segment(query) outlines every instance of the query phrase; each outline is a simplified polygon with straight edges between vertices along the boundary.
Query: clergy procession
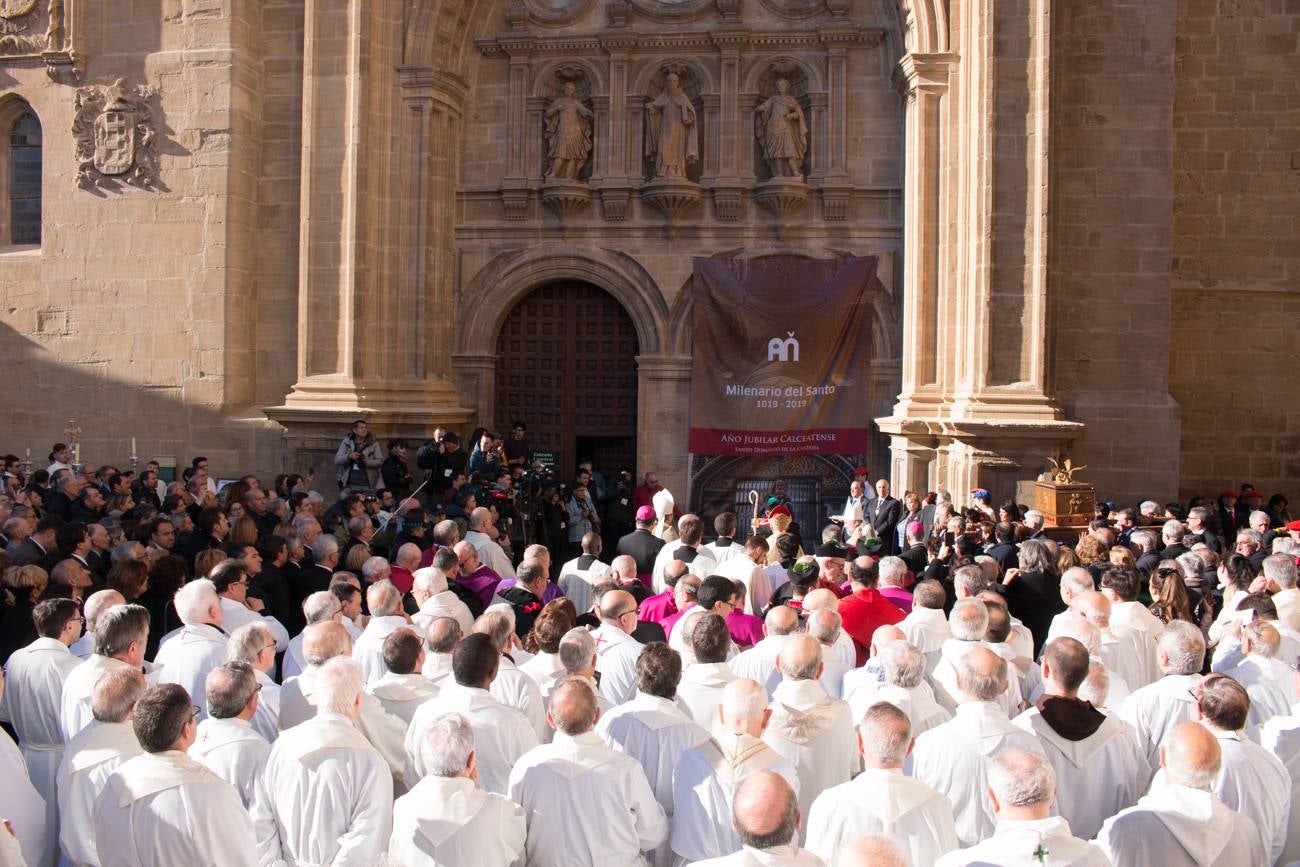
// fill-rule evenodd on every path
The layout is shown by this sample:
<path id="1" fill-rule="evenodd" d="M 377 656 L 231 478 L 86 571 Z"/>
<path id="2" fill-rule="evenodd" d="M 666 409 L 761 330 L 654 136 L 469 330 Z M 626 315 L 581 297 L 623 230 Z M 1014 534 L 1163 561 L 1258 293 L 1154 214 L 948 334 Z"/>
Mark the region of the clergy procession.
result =
<path id="1" fill-rule="evenodd" d="M 1300 588 L 1300 521 L 1270 523 L 1253 489 L 1210 506 L 1102 508 L 1087 530 L 1049 534 L 1040 514 L 973 490 L 964 506 L 943 493 L 892 498 L 888 480 L 857 479 L 845 507 L 823 529 L 799 527 L 781 493 L 764 504 L 744 536 L 735 514 L 678 514 L 651 472 L 634 492 L 629 532 L 601 537 L 590 467 L 574 483 L 566 545 L 524 544 L 506 528 L 497 502 L 457 494 L 458 515 L 391 496 L 347 439 L 337 504 L 281 478 L 270 496 L 251 475 L 219 497 L 196 471 L 172 511 L 110 544 L 104 518 L 65 521 L 30 485 L 7 507 L 0 754 L 0 867 L 282 867 L 634 867 L 872 867 L 990 865 L 1259 867 L 1300 863 L 1300 821 L 1293 796 L 1300 781 Z M 61 467 L 53 480 L 75 505 L 94 482 Z"/>

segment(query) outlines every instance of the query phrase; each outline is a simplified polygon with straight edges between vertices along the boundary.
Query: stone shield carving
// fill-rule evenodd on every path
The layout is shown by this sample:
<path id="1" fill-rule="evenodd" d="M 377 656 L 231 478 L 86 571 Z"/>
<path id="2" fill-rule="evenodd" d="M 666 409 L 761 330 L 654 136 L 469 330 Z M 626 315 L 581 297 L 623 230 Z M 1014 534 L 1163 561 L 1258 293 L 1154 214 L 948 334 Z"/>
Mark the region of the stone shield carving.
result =
<path id="1" fill-rule="evenodd" d="M 130 90 L 123 79 L 118 79 L 111 87 L 84 87 L 77 91 L 72 131 L 76 146 L 78 184 L 84 188 L 111 188 L 120 182 L 146 189 L 152 188 L 157 180 L 156 132 L 152 102 L 158 94 L 158 89 L 142 85 Z"/>
<path id="2" fill-rule="evenodd" d="M 32 12 L 36 5 L 37 0 L 0 0 L 0 18 L 10 20 L 28 15 Z"/>

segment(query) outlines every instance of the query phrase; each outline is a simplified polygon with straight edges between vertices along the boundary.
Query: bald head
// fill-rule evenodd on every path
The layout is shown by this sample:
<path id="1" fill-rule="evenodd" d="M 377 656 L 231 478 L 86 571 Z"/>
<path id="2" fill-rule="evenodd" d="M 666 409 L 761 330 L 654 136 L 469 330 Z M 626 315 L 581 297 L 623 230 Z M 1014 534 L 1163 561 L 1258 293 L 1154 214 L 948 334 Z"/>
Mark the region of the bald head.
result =
<path id="1" fill-rule="evenodd" d="M 599 604 L 599 612 L 601 621 L 629 633 L 635 628 L 635 618 L 629 615 L 637 609 L 635 600 L 630 593 L 622 590 L 612 590 L 601 596 Z"/>
<path id="2" fill-rule="evenodd" d="M 736 791 L 733 802 L 733 823 L 743 845 L 762 850 L 788 845 L 799 827 L 799 815 L 796 796 L 790 784 L 780 775 L 770 771 L 761 771 L 748 776 Z"/>
<path id="3" fill-rule="evenodd" d="M 782 645 L 778 660 L 779 669 L 786 680 L 813 680 L 819 677 L 822 669 L 822 660 L 823 650 L 819 642 L 812 635 L 794 635 Z"/>
<path id="4" fill-rule="evenodd" d="M 798 624 L 798 616 L 794 609 L 784 605 L 780 605 L 770 610 L 764 620 L 764 630 L 766 635 L 789 635 L 796 631 Z"/>
<path id="5" fill-rule="evenodd" d="M 835 610 L 838 605 L 838 598 L 831 590 L 824 588 L 817 588 L 806 594 L 802 602 L 804 612 L 811 612 L 826 609 Z"/>
<path id="6" fill-rule="evenodd" d="M 351 641 L 347 630 L 338 621 L 327 621 L 308 626 L 303 632 L 303 641 L 302 646 L 304 658 L 309 666 L 321 666 L 331 658 L 348 655 L 351 651 Z"/>
<path id="7" fill-rule="evenodd" d="M 906 634 L 894 625 L 884 625 L 877 628 L 872 634 L 870 646 L 870 655 L 874 657 L 879 655 L 885 647 L 897 641 L 906 641 Z"/>
<path id="8" fill-rule="evenodd" d="M 1079 641 L 1070 637 L 1059 637 L 1047 643 L 1042 654 L 1043 677 L 1047 682 L 1047 691 L 1052 695 L 1071 698 L 1076 696 L 1079 688 L 1087 676 L 1090 659 L 1087 648 Z"/>
<path id="9" fill-rule="evenodd" d="M 619 555 L 612 561 L 610 569 L 612 574 L 615 579 L 625 582 L 635 577 L 636 573 L 636 562 L 634 558 L 629 555 Z"/>
<path id="10" fill-rule="evenodd" d="M 135 668 L 117 668 L 101 676 L 92 689 L 91 702 L 92 713 L 95 720 L 107 723 L 121 723 L 130 719 L 135 704 L 148 688 L 145 678 L 141 671 Z"/>
<path id="11" fill-rule="evenodd" d="M 600 715 L 595 695 L 589 683 L 584 679 L 576 677 L 565 677 L 552 692 L 551 704 L 547 714 L 549 722 L 556 731 L 573 736 L 591 731 Z"/>
<path id="12" fill-rule="evenodd" d="M 1087 621 L 1100 629 L 1108 628 L 1111 611 L 1111 601 L 1102 593 L 1095 591 L 1086 591 L 1075 596 L 1071 602 L 1071 608 Z"/>
<path id="13" fill-rule="evenodd" d="M 86 620 L 86 630 L 93 633 L 99 617 L 102 613 L 116 606 L 125 604 L 125 600 L 121 593 L 115 590 L 105 589 L 91 594 L 86 600 L 84 607 L 84 613 Z"/>
<path id="14" fill-rule="evenodd" d="M 1221 752 L 1217 738 L 1206 727 L 1194 722 L 1183 722 L 1178 724 L 1160 747 L 1160 763 L 1166 774 L 1168 783 L 1208 791 L 1219 771 L 1221 763 Z"/>
<path id="15" fill-rule="evenodd" d="M 950 630 L 954 639 L 971 642 L 984 640 L 989 621 L 987 605 L 978 599 L 968 598 L 957 601 L 949 617 Z"/>
<path id="16" fill-rule="evenodd" d="M 421 557 L 421 551 L 419 547 L 412 543 L 405 543 L 399 547 L 395 561 L 397 565 L 409 571 L 413 571 L 419 564 Z"/>
<path id="17" fill-rule="evenodd" d="M 955 667 L 958 690 L 967 701 L 995 701 L 1008 687 L 1007 662 L 989 649 L 982 647 L 976 647 L 959 659 Z"/>
<path id="18" fill-rule="evenodd" d="M 738 678 L 729 682 L 724 688 L 720 708 L 721 722 L 726 731 L 737 734 L 745 733 L 755 737 L 760 737 L 770 715 L 768 707 L 768 697 L 764 687 L 755 681 L 747 678 Z"/>

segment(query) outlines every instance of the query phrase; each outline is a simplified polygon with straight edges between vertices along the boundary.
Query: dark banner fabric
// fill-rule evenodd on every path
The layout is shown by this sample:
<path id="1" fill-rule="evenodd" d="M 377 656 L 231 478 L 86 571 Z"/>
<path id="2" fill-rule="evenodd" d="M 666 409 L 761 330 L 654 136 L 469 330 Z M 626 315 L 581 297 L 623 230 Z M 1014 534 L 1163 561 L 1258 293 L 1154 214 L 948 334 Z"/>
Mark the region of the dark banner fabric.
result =
<path id="1" fill-rule="evenodd" d="M 703 258 L 694 259 L 693 359 L 690 434 L 690 452 L 697 454 L 736 455 L 799 454 L 855 454 L 867 452 L 869 413 L 866 397 L 878 259 L 874 257 L 816 260 L 790 256 L 774 256 L 751 259 Z"/>

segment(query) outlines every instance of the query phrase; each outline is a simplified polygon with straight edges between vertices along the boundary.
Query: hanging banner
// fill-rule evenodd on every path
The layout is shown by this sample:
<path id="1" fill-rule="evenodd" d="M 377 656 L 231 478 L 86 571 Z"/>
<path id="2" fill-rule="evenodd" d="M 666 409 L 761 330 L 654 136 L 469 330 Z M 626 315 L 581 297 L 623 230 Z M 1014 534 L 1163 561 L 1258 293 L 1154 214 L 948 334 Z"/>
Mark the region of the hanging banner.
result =
<path id="1" fill-rule="evenodd" d="M 694 350 L 689 444 L 691 453 L 726 455 L 810 454 L 856 454 L 867 452 L 870 416 L 867 395 L 873 311 L 877 292 L 877 257 L 813 260 L 788 255 L 752 259 L 702 258 L 694 259 Z"/>

